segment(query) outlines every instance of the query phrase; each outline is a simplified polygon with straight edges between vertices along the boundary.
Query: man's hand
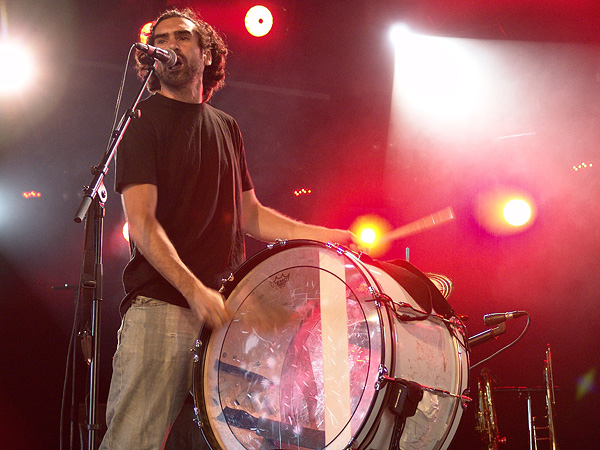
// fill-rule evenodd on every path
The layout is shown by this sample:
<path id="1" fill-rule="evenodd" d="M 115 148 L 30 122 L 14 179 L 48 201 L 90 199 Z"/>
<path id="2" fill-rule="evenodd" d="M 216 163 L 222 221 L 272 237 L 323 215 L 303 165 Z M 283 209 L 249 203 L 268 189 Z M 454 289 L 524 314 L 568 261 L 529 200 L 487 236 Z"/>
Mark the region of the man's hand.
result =
<path id="1" fill-rule="evenodd" d="M 198 282 L 191 296 L 187 300 L 193 313 L 211 329 L 217 329 L 229 322 L 233 316 L 225 304 L 223 295 L 216 291 L 205 286 Z"/>

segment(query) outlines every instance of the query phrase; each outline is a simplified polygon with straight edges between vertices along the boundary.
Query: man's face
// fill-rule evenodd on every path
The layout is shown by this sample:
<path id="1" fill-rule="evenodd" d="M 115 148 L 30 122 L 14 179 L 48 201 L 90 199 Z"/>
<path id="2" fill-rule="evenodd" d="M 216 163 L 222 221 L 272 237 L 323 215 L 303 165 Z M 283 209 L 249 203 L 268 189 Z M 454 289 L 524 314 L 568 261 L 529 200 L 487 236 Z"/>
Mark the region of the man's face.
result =
<path id="1" fill-rule="evenodd" d="M 201 82 L 204 68 L 203 50 L 199 46 L 197 39 L 193 32 L 194 28 L 194 24 L 185 18 L 175 17 L 161 21 L 155 28 L 154 33 L 154 45 L 161 48 L 173 50 L 177 55 L 177 62 L 172 68 L 167 68 L 162 64 L 158 64 L 156 72 L 162 84 L 175 89 L 184 87 L 188 85 Z"/>

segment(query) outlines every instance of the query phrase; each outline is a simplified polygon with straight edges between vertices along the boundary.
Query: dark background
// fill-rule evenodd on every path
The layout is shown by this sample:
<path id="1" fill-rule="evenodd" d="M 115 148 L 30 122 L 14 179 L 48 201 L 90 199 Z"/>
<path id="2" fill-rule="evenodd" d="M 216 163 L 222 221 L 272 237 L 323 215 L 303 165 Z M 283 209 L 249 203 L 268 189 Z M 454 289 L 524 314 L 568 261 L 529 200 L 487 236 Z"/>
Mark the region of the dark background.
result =
<path id="1" fill-rule="evenodd" d="M 482 314 L 523 309 L 531 314 L 531 328 L 517 344 L 488 363 L 500 386 L 542 386 L 546 345 L 551 344 L 557 393 L 556 431 L 561 449 L 594 448 L 600 415 L 597 381 L 600 345 L 597 333 L 600 259 L 598 157 L 600 113 L 600 6 L 593 0 L 500 1 L 284 0 L 263 2 L 274 11 L 276 23 L 271 35 L 259 40 L 244 33 L 242 19 L 250 1 L 0 1 L 3 33 L 34 50 L 39 71 L 35 85 L 22 94 L 0 98 L 0 440 L 4 449 L 58 449 L 60 403 L 68 341 L 75 310 L 71 290 L 51 290 L 52 285 L 78 284 L 84 226 L 72 222 L 84 185 L 90 182 L 89 166 L 99 163 L 111 128 L 114 106 L 129 47 L 137 38 L 139 27 L 170 5 L 197 6 L 205 19 L 226 34 L 231 51 L 226 88 L 215 95 L 212 104 L 236 117 L 244 135 L 250 169 L 260 201 L 298 219 L 336 227 L 349 227 L 362 214 L 378 214 L 396 227 L 451 205 L 458 217 L 450 223 L 394 243 L 380 259 L 403 258 L 409 246 L 412 262 L 423 271 L 443 273 L 453 279 L 456 288 L 450 300 L 457 312 L 468 316 L 469 335 L 483 331 Z M 470 39 L 477 46 L 482 61 L 495 75 L 488 79 L 493 92 L 486 117 L 468 118 L 468 126 L 447 129 L 443 123 L 408 121 L 401 134 L 389 134 L 394 52 L 386 34 L 391 24 L 401 21 L 434 36 Z M 105 277 L 101 335 L 100 402 L 106 400 L 122 290 L 119 275 L 129 255 L 120 231 L 124 220 L 118 196 L 112 192 L 112 169 L 106 183 L 109 188 L 104 239 Z M 538 205 L 535 224 L 521 234 L 496 236 L 480 225 L 475 213 L 478 195 L 503 184 L 527 190 Z M 507 437 L 506 450 L 528 448 L 525 398 L 506 393 L 496 396 L 500 434 Z M 475 348 L 470 356 L 475 363 L 516 338 L 525 325 L 525 318 L 507 322 L 508 332 L 496 341 Z M 475 429 L 475 405 L 468 407 L 452 448 L 479 448 Z M 128 105 L 139 86 L 130 69 L 123 102 Z M 543 396 L 534 396 L 534 413 L 543 424 Z M 582 162 L 596 163 L 592 169 L 575 173 L 571 167 Z M 296 198 L 293 191 L 310 187 L 312 194 Z M 40 198 L 24 199 L 22 192 L 40 191 Z M 262 248 L 262 244 L 248 242 L 249 255 Z M 79 370 L 78 391 L 85 385 L 85 371 Z M 471 375 L 471 388 L 476 389 L 477 369 Z"/>

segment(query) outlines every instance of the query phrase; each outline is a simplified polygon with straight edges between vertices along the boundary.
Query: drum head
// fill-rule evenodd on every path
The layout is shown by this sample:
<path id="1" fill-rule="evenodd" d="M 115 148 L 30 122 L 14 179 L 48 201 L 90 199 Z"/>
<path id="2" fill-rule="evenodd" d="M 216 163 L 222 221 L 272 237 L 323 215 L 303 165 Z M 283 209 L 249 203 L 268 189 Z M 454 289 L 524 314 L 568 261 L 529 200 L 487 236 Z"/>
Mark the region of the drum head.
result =
<path id="1" fill-rule="evenodd" d="M 203 332 L 199 339 L 202 347 L 202 370 L 194 370 L 194 390 L 198 416 L 210 445 L 223 450 L 312 449 L 343 449 L 348 446 L 368 416 L 377 393 L 374 388 L 383 351 L 380 310 L 375 306 L 368 276 L 351 254 L 333 250 L 321 244 L 313 243 L 300 246 L 287 246 L 269 251 L 268 257 L 260 256 L 258 264 L 251 260 L 243 267 L 244 277 L 236 283 L 226 303 L 235 316 L 230 325 L 210 334 Z"/>

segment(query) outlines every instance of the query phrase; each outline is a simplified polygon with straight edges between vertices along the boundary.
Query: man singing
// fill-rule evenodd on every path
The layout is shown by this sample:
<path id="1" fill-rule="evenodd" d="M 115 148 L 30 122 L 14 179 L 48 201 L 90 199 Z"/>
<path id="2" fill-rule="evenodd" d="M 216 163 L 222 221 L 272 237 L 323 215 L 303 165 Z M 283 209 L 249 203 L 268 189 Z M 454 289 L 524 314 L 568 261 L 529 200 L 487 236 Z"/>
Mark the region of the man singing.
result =
<path id="1" fill-rule="evenodd" d="M 245 233 L 267 242 L 277 239 L 308 239 L 349 245 L 355 240 L 351 232 L 305 224 L 288 218 L 262 205 L 256 197 L 247 167 L 241 134 L 235 119 L 206 103 L 224 83 L 227 48 L 218 33 L 189 10 L 172 9 L 164 13 L 154 22 L 148 44 L 175 51 L 177 63 L 170 68 L 158 63 L 148 88 L 154 95 L 140 103 L 141 117 L 132 121 L 118 149 L 116 179 L 116 191 L 121 193 L 132 244 L 132 256 L 124 271 L 125 297 L 121 305 L 122 323 L 119 332 L 107 409 L 107 431 L 101 446 L 101 450 L 155 450 L 164 447 L 168 433 L 192 385 L 192 349 L 203 322 L 215 329 L 228 322 L 230 315 L 221 294 L 216 291 L 222 278 L 232 272 L 243 262 Z M 137 73 L 143 77 L 152 63 L 146 55 L 137 53 Z"/>

